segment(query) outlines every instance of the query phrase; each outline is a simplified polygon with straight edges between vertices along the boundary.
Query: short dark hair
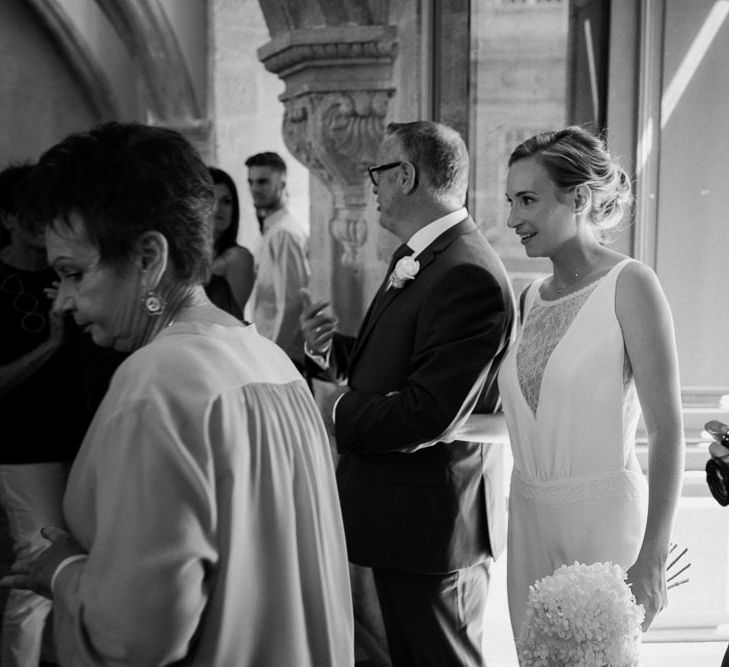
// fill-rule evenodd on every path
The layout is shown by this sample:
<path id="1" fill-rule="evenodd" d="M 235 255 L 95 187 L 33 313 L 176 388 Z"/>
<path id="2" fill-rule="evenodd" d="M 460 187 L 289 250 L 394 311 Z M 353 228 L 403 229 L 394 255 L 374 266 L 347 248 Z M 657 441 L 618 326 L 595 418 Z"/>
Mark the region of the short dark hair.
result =
<path id="1" fill-rule="evenodd" d="M 225 171 L 217 167 L 209 166 L 209 170 L 212 178 L 213 184 L 223 184 L 227 186 L 231 194 L 232 201 L 231 222 L 230 226 L 226 229 L 214 243 L 214 255 L 216 257 L 229 248 L 237 244 L 240 216 L 240 210 L 239 199 L 236 186 L 232 177 Z"/>
<path id="2" fill-rule="evenodd" d="M 11 163 L 0 171 L 0 214 L 7 215 L 14 215 L 22 220 L 24 216 L 20 216 L 20 200 L 21 188 L 32 171 L 34 166 L 31 163 L 24 162 L 20 163 Z M 0 247 L 7 245 L 11 240 L 9 231 L 2 225 L 0 225 Z"/>
<path id="3" fill-rule="evenodd" d="M 469 175 L 469 157 L 466 145 L 459 133 L 454 129 L 444 124 L 431 121 L 415 121 L 406 123 L 389 123 L 386 129 L 386 134 L 397 138 L 407 157 L 416 167 L 424 182 L 425 187 L 439 199 L 458 200 L 460 206 L 464 203 L 468 187 Z"/>
<path id="4" fill-rule="evenodd" d="M 32 218 L 51 226 L 71 226 L 71 214 L 80 214 L 90 241 L 99 249 L 101 262 L 122 266 L 131 255 L 136 241 L 146 231 L 159 231 L 167 239 L 172 267 L 178 280 L 188 284 L 205 283 L 209 276 L 212 248 L 212 214 L 214 195 L 212 180 L 208 168 L 190 143 L 175 130 L 136 123 L 109 122 L 88 131 L 71 135 L 45 152 L 30 176 L 23 194 L 24 208 Z"/>
<path id="5" fill-rule="evenodd" d="M 285 162 L 279 154 L 275 152 L 262 152 L 250 156 L 245 162 L 245 166 L 249 168 L 255 166 L 270 167 L 282 173 L 287 174 L 287 167 Z"/>
<path id="6" fill-rule="evenodd" d="M 33 165 L 29 163 L 12 163 L 0 171 L 0 211 L 7 214 L 17 214 L 19 211 L 19 202 L 20 186 L 33 169 Z"/>

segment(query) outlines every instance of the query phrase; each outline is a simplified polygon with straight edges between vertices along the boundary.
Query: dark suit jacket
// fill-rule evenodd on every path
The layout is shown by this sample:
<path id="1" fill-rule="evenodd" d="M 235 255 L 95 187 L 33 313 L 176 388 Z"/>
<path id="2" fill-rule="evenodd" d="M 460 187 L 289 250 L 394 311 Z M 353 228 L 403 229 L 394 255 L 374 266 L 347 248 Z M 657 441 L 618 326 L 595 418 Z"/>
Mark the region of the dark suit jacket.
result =
<path id="1" fill-rule="evenodd" d="M 364 566 L 408 572 L 443 573 L 473 565 L 503 550 L 505 527 L 505 505 L 503 445 L 456 441 L 406 451 L 443 436 L 469 396 L 483 392 L 479 410 L 490 413 L 497 408 L 496 371 L 509 343 L 514 321 L 514 298 L 503 264 L 469 217 L 443 233 L 417 258 L 421 265 L 417 276 L 400 289 L 391 289 L 375 297 L 356 338 L 336 335 L 332 350 L 332 369 L 340 378 L 346 376 L 351 390 L 340 399 L 336 409 L 337 476 L 350 561 Z"/>

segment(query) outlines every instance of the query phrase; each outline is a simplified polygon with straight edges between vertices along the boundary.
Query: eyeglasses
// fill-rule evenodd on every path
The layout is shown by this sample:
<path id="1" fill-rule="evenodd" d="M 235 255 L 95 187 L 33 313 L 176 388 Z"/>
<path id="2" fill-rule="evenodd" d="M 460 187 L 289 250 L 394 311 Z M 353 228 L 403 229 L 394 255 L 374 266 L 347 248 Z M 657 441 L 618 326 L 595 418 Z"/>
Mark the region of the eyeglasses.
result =
<path id="1" fill-rule="evenodd" d="M 402 161 L 392 162 L 368 167 L 369 176 L 373 185 L 377 187 L 379 179 L 378 173 L 382 171 L 388 170 L 400 166 L 402 163 Z"/>

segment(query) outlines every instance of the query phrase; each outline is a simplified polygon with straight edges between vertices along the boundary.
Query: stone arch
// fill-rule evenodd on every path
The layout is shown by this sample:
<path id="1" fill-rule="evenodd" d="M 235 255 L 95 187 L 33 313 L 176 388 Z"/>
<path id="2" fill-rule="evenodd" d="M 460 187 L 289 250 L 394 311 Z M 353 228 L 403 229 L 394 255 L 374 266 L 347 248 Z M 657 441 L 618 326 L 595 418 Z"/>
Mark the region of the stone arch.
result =
<path id="1" fill-rule="evenodd" d="M 95 0 L 102 15 L 127 52 L 141 82 L 144 95 L 143 103 L 134 113 L 135 119 L 173 128 L 184 134 L 205 156 L 208 152 L 211 124 L 204 111 L 205 105 L 198 99 L 175 32 L 159 0 Z M 107 73 L 101 54 L 95 51 L 84 37 L 84 28 L 77 17 L 59 0 L 29 0 L 30 5 L 80 84 L 91 108 L 100 121 L 124 118 L 125 114 L 114 88 L 114 82 Z"/>
<path id="2" fill-rule="evenodd" d="M 95 0 L 127 48 L 143 79 L 148 96 L 151 114 L 156 122 L 189 122 L 201 117 L 201 106 L 197 101 L 192 83 L 180 48 L 171 25 L 158 0 Z"/>
<path id="3" fill-rule="evenodd" d="M 82 36 L 62 6 L 55 0 L 27 0 L 32 9 L 71 70 L 77 78 L 91 108 L 100 121 L 109 120 L 119 116 L 119 106 L 114 94 L 109 80 Z"/>
<path id="4" fill-rule="evenodd" d="M 190 140 L 204 155 L 208 155 L 211 123 L 203 111 L 203 105 L 196 97 L 194 87 L 179 44 L 172 26 L 159 0 L 95 0 L 125 45 L 143 80 L 149 103 L 148 115 L 151 122 L 178 130 Z"/>

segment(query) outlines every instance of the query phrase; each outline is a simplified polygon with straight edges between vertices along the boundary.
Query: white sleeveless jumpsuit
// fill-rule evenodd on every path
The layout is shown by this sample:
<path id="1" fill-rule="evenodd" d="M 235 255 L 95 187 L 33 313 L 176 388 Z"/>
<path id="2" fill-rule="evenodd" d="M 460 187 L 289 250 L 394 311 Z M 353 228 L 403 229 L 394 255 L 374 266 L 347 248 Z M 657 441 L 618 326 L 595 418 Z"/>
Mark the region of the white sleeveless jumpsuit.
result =
<path id="1" fill-rule="evenodd" d="M 635 453 L 635 435 L 640 413 L 634 382 L 626 359 L 622 333 L 615 311 L 616 282 L 620 272 L 630 259 L 619 262 L 605 277 L 579 291 L 553 301 L 544 301 L 538 293 L 543 279 L 534 282 L 526 292 L 524 322 L 519 339 L 502 364 L 499 382 L 514 458 L 510 495 L 507 548 L 507 584 L 512 627 L 516 638 L 524 620 L 529 586 L 562 565 L 611 561 L 627 569 L 636 560 L 645 530 L 648 490 Z"/>

